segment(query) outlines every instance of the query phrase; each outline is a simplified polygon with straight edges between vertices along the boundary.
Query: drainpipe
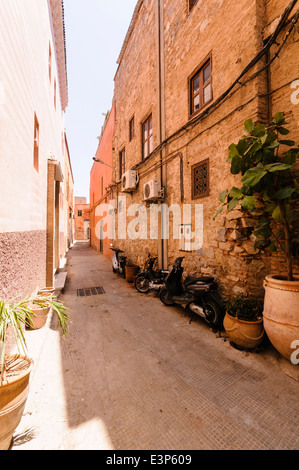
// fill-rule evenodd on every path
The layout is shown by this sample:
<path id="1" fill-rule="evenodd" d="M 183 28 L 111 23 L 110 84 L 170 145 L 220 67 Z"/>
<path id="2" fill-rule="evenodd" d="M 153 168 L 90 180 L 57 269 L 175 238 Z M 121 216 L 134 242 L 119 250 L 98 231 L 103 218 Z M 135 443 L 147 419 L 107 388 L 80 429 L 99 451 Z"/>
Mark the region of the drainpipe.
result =
<path id="1" fill-rule="evenodd" d="M 164 2 L 161 0 L 156 0 L 155 5 L 156 31 L 156 52 L 157 74 L 157 104 L 158 102 L 157 111 L 157 144 L 158 146 L 166 139 L 165 122 L 165 85 L 164 52 Z M 161 216 L 159 227 L 158 254 L 159 264 L 160 268 L 167 269 L 168 267 L 168 240 L 162 240 L 162 231 L 163 213 Z M 165 146 L 160 151 L 160 178 L 162 187 L 164 188 L 166 194 L 167 176 L 166 165 L 162 164 L 165 160 Z"/>

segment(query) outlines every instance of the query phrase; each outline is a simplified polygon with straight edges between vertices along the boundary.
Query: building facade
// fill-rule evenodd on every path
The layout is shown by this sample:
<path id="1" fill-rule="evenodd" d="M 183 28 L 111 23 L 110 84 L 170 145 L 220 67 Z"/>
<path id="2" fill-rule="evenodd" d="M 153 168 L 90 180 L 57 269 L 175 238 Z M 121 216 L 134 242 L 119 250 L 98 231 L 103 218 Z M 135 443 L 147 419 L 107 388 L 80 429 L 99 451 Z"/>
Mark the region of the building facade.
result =
<path id="1" fill-rule="evenodd" d="M 245 223 L 239 210 L 213 218 L 219 206 L 219 192 L 236 184 L 236 177 L 231 175 L 228 161 L 228 147 L 243 137 L 245 120 L 251 118 L 255 121 L 269 122 L 276 112 L 285 111 L 290 127 L 292 140 L 299 141 L 299 127 L 298 84 L 298 2 L 285 0 L 256 0 L 251 2 L 226 0 L 210 0 L 206 2 L 181 0 L 139 0 L 119 57 L 115 83 L 114 99 L 116 112 L 113 145 L 113 179 L 117 184 L 117 195 L 126 206 L 126 217 L 120 214 L 120 203 L 116 209 L 116 228 L 115 245 L 124 250 L 131 261 L 142 266 L 149 253 L 159 257 L 161 267 L 168 268 L 177 256 L 185 256 L 184 264 L 186 273 L 216 275 L 220 281 L 224 292 L 263 294 L 263 277 L 271 271 L 280 272 L 284 270 L 284 265 L 279 255 L 256 253 L 250 236 L 253 227 Z M 172 209 L 169 214 L 169 237 L 165 236 L 165 216 L 159 219 L 159 212 L 152 228 L 151 210 L 161 210 L 162 203 Z M 122 191 L 123 174 L 132 170 L 138 174 L 138 184 L 134 190 Z M 197 248 L 190 247 L 188 233 L 202 230 L 202 238 Z M 182 216 L 184 207 L 189 205 L 193 213 L 186 223 Z M 181 220 L 174 213 L 180 207 Z M 196 218 L 195 205 L 202 216 Z"/>
<path id="2" fill-rule="evenodd" d="M 75 197 L 75 203 L 74 226 L 74 236 L 75 240 L 80 241 L 86 241 L 90 239 L 90 206 L 87 202 L 87 199 L 83 197 Z"/>
<path id="3" fill-rule="evenodd" d="M 65 174 L 64 183 L 64 232 L 63 249 L 66 253 L 74 243 L 74 212 L 75 208 L 74 189 L 74 179 L 71 162 L 69 148 L 67 138 L 65 134 L 64 150 L 65 154 L 64 169 L 64 176 Z"/>
<path id="4" fill-rule="evenodd" d="M 113 141 L 115 121 L 115 103 L 113 103 L 111 110 L 106 116 L 101 135 L 99 138 L 99 144 L 95 156 L 99 161 L 95 161 L 92 167 L 90 175 L 90 230 L 91 244 L 92 248 L 107 257 L 111 257 L 110 245 L 113 241 L 111 236 L 104 237 L 102 235 L 105 229 L 104 220 L 109 211 L 105 210 L 105 206 L 112 200 L 117 191 L 117 186 L 113 179 Z"/>
<path id="5" fill-rule="evenodd" d="M 64 200 L 65 144 L 64 115 L 68 100 L 63 4 L 62 0 L 32 0 L 28 3 L 21 0 L 1 0 L 0 23 L 0 197 L 0 297 L 11 298 L 30 295 L 40 287 L 53 284 L 54 276 L 65 253 L 64 234 Z"/>

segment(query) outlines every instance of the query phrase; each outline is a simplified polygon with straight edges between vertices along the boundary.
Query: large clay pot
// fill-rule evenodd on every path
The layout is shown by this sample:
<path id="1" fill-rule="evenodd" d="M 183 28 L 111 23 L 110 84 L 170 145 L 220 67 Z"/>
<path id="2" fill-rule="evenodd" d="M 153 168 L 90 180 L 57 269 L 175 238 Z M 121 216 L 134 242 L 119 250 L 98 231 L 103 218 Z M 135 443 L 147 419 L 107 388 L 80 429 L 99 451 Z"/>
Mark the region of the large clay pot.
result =
<path id="1" fill-rule="evenodd" d="M 264 334 L 263 320 L 255 321 L 246 321 L 233 317 L 226 313 L 223 324 L 226 332 L 228 335 L 230 340 L 234 343 L 241 348 L 246 349 L 253 349 L 260 345 L 264 338 Z"/>
<path id="2" fill-rule="evenodd" d="M 264 283 L 265 291 L 264 311 L 263 313 L 265 330 L 270 341 L 277 351 L 284 357 L 290 361 L 292 361 L 291 357 L 295 350 L 294 342 L 299 340 L 299 277 L 295 276 L 295 281 L 288 281 L 279 276 L 267 276 Z"/>
<path id="3" fill-rule="evenodd" d="M 28 308 L 32 311 L 34 315 L 30 315 L 30 319 L 28 322 L 30 326 L 30 329 L 37 330 L 41 329 L 45 326 L 50 309 L 50 306 L 44 307 L 44 308 L 36 304 L 32 305 L 29 305 Z"/>
<path id="4" fill-rule="evenodd" d="M 126 266 L 126 280 L 131 283 L 133 282 L 134 278 L 138 273 L 139 268 L 137 267 L 139 266 Z"/>
<path id="5" fill-rule="evenodd" d="M 6 362 L 14 362 L 14 365 L 9 367 L 16 370 L 17 375 L 10 378 L 9 373 L 8 376 L 7 381 L 0 385 L 0 450 L 9 450 L 13 435 L 21 420 L 24 410 L 29 390 L 29 379 L 33 366 L 33 362 L 31 359 L 24 357 L 18 357 L 8 356 Z"/>

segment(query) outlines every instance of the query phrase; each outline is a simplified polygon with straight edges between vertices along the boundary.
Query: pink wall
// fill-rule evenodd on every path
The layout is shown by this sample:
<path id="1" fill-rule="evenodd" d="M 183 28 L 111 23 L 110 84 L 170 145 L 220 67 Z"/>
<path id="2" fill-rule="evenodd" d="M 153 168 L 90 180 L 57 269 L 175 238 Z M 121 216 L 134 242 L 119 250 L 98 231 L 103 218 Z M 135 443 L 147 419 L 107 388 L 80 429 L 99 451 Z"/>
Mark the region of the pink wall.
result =
<path id="1" fill-rule="evenodd" d="M 113 156 L 113 139 L 115 120 L 115 103 L 113 103 L 111 111 L 103 132 L 96 154 L 96 157 L 104 161 L 107 165 L 95 162 L 91 170 L 90 179 L 90 224 L 91 246 L 95 249 L 100 252 L 100 240 L 95 235 L 95 227 L 99 220 L 99 218 L 95 216 L 95 210 L 98 204 L 106 202 L 106 196 L 109 201 L 109 196 L 107 193 L 106 188 L 113 183 L 113 172 L 112 168 Z M 111 252 L 109 248 L 111 240 L 103 240 L 103 251 L 104 255 L 109 257 L 111 256 Z"/>

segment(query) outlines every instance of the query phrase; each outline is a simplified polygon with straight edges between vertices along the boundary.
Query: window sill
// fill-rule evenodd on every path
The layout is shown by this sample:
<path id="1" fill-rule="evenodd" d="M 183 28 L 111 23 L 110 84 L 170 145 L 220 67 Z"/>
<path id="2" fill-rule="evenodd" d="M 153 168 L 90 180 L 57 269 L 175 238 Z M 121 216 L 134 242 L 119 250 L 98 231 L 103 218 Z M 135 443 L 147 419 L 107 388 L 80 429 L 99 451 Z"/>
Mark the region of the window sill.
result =
<path id="1" fill-rule="evenodd" d="M 209 105 L 213 102 L 213 98 L 211 98 L 207 103 L 198 110 L 192 114 L 189 114 L 189 121 L 196 117 L 197 116 L 206 109 L 207 109 L 208 105 Z"/>

